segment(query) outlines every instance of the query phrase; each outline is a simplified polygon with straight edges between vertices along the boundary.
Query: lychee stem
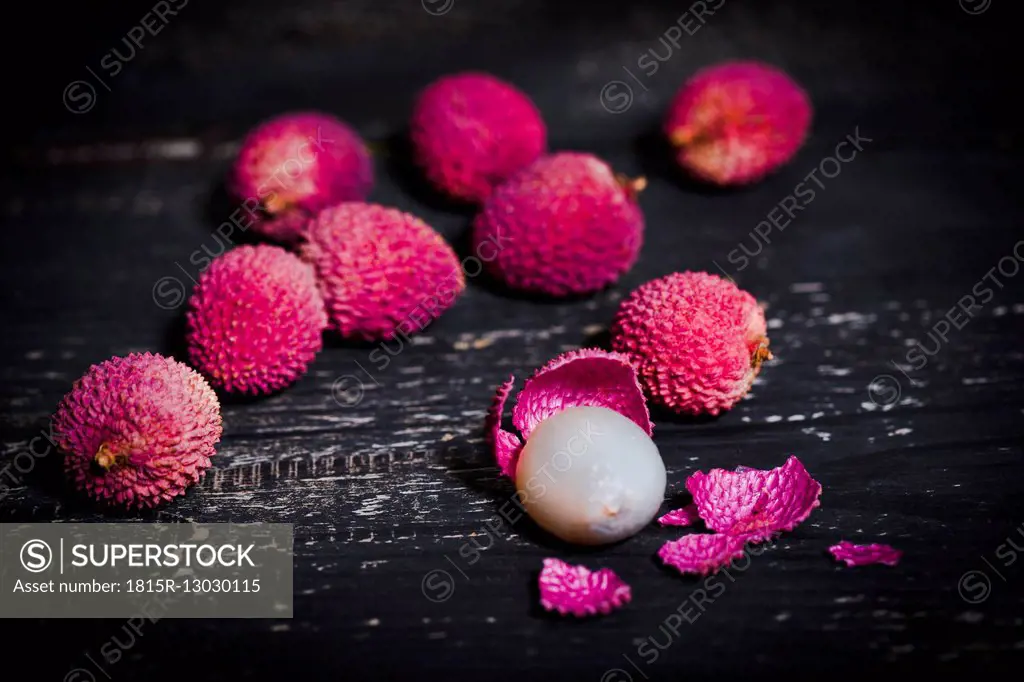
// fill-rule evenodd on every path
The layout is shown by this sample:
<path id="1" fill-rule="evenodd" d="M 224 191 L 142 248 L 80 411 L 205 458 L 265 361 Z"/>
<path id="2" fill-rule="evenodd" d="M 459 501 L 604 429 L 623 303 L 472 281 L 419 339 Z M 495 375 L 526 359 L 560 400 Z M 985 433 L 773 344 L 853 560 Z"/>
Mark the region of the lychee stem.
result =
<path id="1" fill-rule="evenodd" d="M 766 339 L 762 339 L 759 343 L 757 349 L 753 352 L 751 360 L 751 365 L 754 369 L 759 368 L 764 361 L 773 359 L 774 356 L 768 348 Z"/>
<path id="2" fill-rule="evenodd" d="M 716 124 L 699 127 L 693 125 L 685 125 L 674 130 L 669 137 L 671 143 L 676 147 L 682 147 L 698 145 L 712 140 L 716 134 Z"/>
<path id="3" fill-rule="evenodd" d="M 94 458 L 97 464 L 105 470 L 108 471 L 118 462 L 119 456 L 112 451 L 108 444 L 102 442 Z"/>
<path id="4" fill-rule="evenodd" d="M 265 199 L 263 203 L 264 207 L 272 214 L 278 214 L 283 212 L 290 206 L 290 202 L 280 197 L 279 195 L 275 193 Z"/>
<path id="5" fill-rule="evenodd" d="M 638 195 L 647 187 L 647 180 L 643 175 L 636 178 L 630 178 L 624 174 L 619 173 L 615 177 L 617 182 L 627 194 L 632 201 L 636 201 Z"/>

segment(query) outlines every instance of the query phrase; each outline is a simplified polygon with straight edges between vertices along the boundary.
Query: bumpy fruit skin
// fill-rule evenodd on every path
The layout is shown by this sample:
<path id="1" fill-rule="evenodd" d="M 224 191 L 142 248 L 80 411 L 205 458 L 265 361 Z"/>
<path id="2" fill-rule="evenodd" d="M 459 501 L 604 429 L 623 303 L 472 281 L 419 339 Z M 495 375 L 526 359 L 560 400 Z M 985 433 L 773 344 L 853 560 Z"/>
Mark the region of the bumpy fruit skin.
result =
<path id="1" fill-rule="evenodd" d="M 439 233 L 415 216 L 376 204 L 351 202 L 337 205 L 320 213 L 310 224 L 307 242 L 302 247 L 302 256 L 315 267 L 321 292 L 327 307 L 330 327 L 345 337 L 371 341 L 392 339 L 399 332 L 407 335 L 424 328 L 452 305 L 465 288 L 465 277 L 456 254 Z"/>
<path id="2" fill-rule="evenodd" d="M 469 72 L 442 77 L 426 88 L 415 103 L 410 124 L 410 135 L 416 160 L 434 186 L 452 197 L 478 204 L 488 197 L 496 186 L 543 154 L 546 148 L 546 127 L 537 108 L 527 96 L 510 84 L 488 74 Z"/>
<path id="3" fill-rule="evenodd" d="M 215 259 L 202 275 L 189 302 L 187 339 L 190 363 L 210 379 L 213 386 L 229 393 L 255 395 L 271 393 L 289 385 L 303 375 L 322 346 L 322 334 L 327 326 L 327 315 L 310 266 L 295 255 L 279 247 L 267 245 L 237 247 Z"/>
<path id="4" fill-rule="evenodd" d="M 53 428 L 60 448 L 65 454 L 64 464 L 67 475 L 77 488 L 96 501 L 129 509 L 153 507 L 184 493 L 189 486 L 197 482 L 208 467 L 222 433 L 220 407 L 215 393 L 203 378 L 191 368 L 170 358 L 148 353 L 113 358 L 91 367 L 62 400 L 54 417 Z"/>
<path id="5" fill-rule="evenodd" d="M 676 413 L 690 415 L 708 414 L 715 415 L 730 408 L 748 392 L 764 360 L 770 359 L 764 312 L 754 298 L 730 281 L 705 272 L 686 272 L 672 274 L 640 286 L 622 302 L 611 327 L 612 348 L 631 357 L 646 392 L 654 402 Z"/>
<path id="6" fill-rule="evenodd" d="M 811 105 L 805 92 L 784 73 L 774 67 L 754 62 L 729 62 L 702 70 L 685 83 L 670 105 L 664 127 L 665 133 L 677 150 L 677 160 L 682 167 L 701 180 L 720 185 L 739 185 L 757 181 L 790 160 L 801 146 L 806 138 L 812 115 Z"/>
<path id="7" fill-rule="evenodd" d="M 492 275 L 513 289 L 552 296 L 562 296 L 594 292 L 615 281 L 635 263 L 642 243 L 644 220 L 636 201 L 637 194 L 645 185 L 644 179 L 630 180 L 616 175 L 605 162 L 590 154 L 567 152 L 544 157 L 512 177 L 495 191 L 474 221 L 473 238 L 476 253 L 486 264 Z"/>
<path id="8" fill-rule="evenodd" d="M 334 117 L 316 112 L 303 112 L 283 115 L 265 122 L 248 134 L 229 177 L 229 189 L 242 204 L 242 208 L 251 219 L 254 231 L 280 242 L 292 242 L 301 237 L 311 216 L 321 209 L 339 202 L 365 199 L 373 184 L 372 160 L 365 144 L 355 131 Z"/>

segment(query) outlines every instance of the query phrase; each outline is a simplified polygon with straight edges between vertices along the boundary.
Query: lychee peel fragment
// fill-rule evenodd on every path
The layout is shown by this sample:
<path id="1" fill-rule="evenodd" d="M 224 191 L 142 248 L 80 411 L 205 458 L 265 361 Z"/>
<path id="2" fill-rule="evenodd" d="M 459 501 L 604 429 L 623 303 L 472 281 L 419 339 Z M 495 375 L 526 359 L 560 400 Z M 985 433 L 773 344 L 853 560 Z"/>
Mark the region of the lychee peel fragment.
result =
<path id="1" fill-rule="evenodd" d="M 746 469 L 742 471 L 729 471 L 722 469 L 712 469 L 709 473 L 695 472 L 686 480 L 686 488 L 691 493 L 698 511 L 708 528 L 722 534 L 748 536 L 753 540 L 763 540 L 778 532 L 790 531 L 806 519 L 814 509 L 820 505 L 821 484 L 812 478 L 797 457 L 791 455 L 783 466 L 769 470 Z"/>
<path id="2" fill-rule="evenodd" d="M 732 561 L 743 556 L 745 545 L 748 540 L 747 536 L 739 536 L 720 534 L 688 534 L 677 540 L 665 543 L 658 551 L 658 556 L 665 564 L 673 567 L 685 574 L 707 575 L 716 572 Z"/>
<path id="3" fill-rule="evenodd" d="M 876 543 L 861 545 L 846 541 L 842 541 L 830 547 L 829 551 L 836 560 L 843 562 L 849 567 L 879 564 L 894 566 L 898 563 L 902 556 L 902 551 L 889 545 Z"/>
<path id="4" fill-rule="evenodd" d="M 547 611 L 556 611 L 564 615 L 571 614 L 580 617 L 609 613 L 613 610 L 622 607 L 631 600 L 631 588 L 609 568 L 593 571 L 581 565 L 571 565 L 556 558 L 544 558 L 544 566 L 539 576 L 540 600 L 541 604 Z"/>
<path id="5" fill-rule="evenodd" d="M 495 458 L 501 473 L 510 477 L 514 476 L 515 466 L 515 461 L 522 444 L 520 440 L 516 435 L 501 428 L 502 418 L 506 401 L 514 385 L 515 379 L 511 374 L 507 381 L 500 385 L 495 395 L 485 423 L 485 434 L 489 443 L 493 449 Z"/>
<path id="6" fill-rule="evenodd" d="M 513 423 L 524 439 L 529 438 L 531 432 L 541 421 L 567 408 L 581 406 L 597 406 L 612 409 L 631 419 L 649 435 L 653 434 L 653 427 L 643 392 L 639 384 L 635 370 L 624 355 L 597 349 L 582 349 L 568 352 L 555 358 L 528 379 L 518 396 L 513 411 Z M 514 434 L 500 428 L 501 416 L 505 401 L 511 391 L 513 377 L 498 388 L 485 424 L 485 428 L 499 467 L 503 474 L 513 478 L 515 470 L 515 457 L 521 447 L 520 439 Z"/>
<path id="7" fill-rule="evenodd" d="M 658 518 L 658 523 L 663 526 L 669 526 L 684 527 L 692 525 L 701 519 L 699 513 L 695 504 L 691 504 L 681 508 L 673 510 Z"/>

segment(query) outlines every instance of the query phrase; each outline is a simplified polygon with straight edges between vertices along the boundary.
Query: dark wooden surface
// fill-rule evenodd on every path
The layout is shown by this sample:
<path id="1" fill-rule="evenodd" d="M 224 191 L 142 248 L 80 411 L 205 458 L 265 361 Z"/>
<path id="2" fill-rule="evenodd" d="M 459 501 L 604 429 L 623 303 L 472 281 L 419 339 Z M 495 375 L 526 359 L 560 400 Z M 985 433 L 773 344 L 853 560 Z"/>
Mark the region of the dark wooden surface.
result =
<path id="1" fill-rule="evenodd" d="M 1021 139 L 1008 1 L 971 16 L 954 0 L 912 6 L 862 2 L 831 5 L 729 2 L 648 78 L 635 65 L 686 8 L 654 2 L 554 9 L 528 3 L 458 1 L 445 16 L 429 16 L 418 3 L 200 3 L 194 0 L 99 95 L 94 110 L 75 116 L 60 105 L 65 85 L 88 74 L 147 9 L 142 4 L 92 21 L 91 42 L 69 35 L 47 47 L 60 66 L 40 66 L 5 137 L 13 155 L 0 194 L 5 225 L 0 277 L 4 322 L 0 345 L 3 464 L 10 463 L 43 428 L 61 395 L 91 363 L 140 349 L 180 354 L 180 311 L 155 304 L 152 287 L 166 276 L 190 285 L 192 253 L 220 249 L 212 231 L 233 209 L 217 188 L 242 133 L 259 119 L 283 110 L 314 106 L 338 113 L 375 143 L 377 182 L 371 199 L 413 211 L 460 245 L 471 214 L 439 202 L 417 182 L 399 140 L 412 95 L 441 72 L 470 67 L 492 69 L 533 94 L 549 122 L 553 148 L 593 150 L 624 172 L 649 176 L 641 202 L 649 226 L 640 263 L 617 286 L 583 301 L 541 302 L 505 296 L 477 277 L 459 304 L 378 372 L 367 359 L 372 348 L 332 343 L 296 387 L 267 400 L 224 404 L 225 436 L 206 482 L 159 513 L 129 518 L 294 522 L 296 526 L 294 620 L 160 621 L 147 627 L 124 658 L 104 671 L 114 679 L 196 679 L 547 678 L 605 680 L 734 679 L 756 672 L 804 675 L 1013 670 L 1024 653 L 1024 560 L 1005 565 L 1008 537 L 1023 548 L 1024 276 L 1007 277 L 962 329 L 953 328 L 926 366 L 903 376 L 896 368 L 916 341 L 935 348 L 927 333 L 1022 239 Z M 617 547 L 587 552 L 554 544 L 525 519 L 509 526 L 498 513 L 513 492 L 497 475 L 480 440 L 483 415 L 495 385 L 510 372 L 522 377 L 561 351 L 599 342 L 622 293 L 653 277 L 681 269 L 716 270 L 715 261 L 766 304 L 775 361 L 767 365 L 749 400 L 715 421 L 685 422 L 656 414 L 656 435 L 675 495 L 696 468 L 777 465 L 796 453 L 824 486 L 821 509 L 742 570 L 651 664 L 637 649 L 649 636 L 666 645 L 665 622 L 701 585 L 661 569 L 652 555 L 681 531 L 653 527 Z M 810 91 L 817 113 L 812 139 L 789 167 L 756 187 L 727 193 L 696 189 L 673 173 L 653 133 L 668 97 L 694 68 L 730 56 L 768 59 L 790 70 Z M 634 586 L 634 603 L 610 617 L 580 622 L 547 617 L 536 607 L 535 575 L 545 555 L 613 568 Z M 28 679 L 59 679 L 88 663 L 124 622 L 20 621 L 5 636 L 6 666 L 31 645 L 47 652 Z M 109 520 L 63 487 L 55 452 L 18 477 L 0 504 L 0 522 Z M 752 229 L 855 128 L 871 141 L 742 272 L 726 259 L 742 243 L 756 250 Z M 906 552 L 899 567 L 841 568 L 824 551 L 839 539 L 890 542 Z M 616 116 L 602 109 L 598 93 L 611 79 L 629 81 L 637 94 L 631 109 Z M 374 372 L 358 405 L 338 405 L 331 386 L 362 366 Z M 444 570 L 454 591 L 440 604 L 424 596 L 424 576 Z M 880 374 L 899 378 L 901 395 L 890 404 L 891 383 L 872 395 L 867 386 Z"/>

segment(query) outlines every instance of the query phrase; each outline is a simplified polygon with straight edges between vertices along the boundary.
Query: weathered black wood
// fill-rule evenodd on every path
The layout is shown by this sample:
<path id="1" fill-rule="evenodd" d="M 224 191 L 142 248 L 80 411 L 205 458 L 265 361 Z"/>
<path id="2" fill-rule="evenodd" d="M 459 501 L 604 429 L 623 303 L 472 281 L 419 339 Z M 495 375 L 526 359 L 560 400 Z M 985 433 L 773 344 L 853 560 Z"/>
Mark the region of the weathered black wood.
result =
<path id="1" fill-rule="evenodd" d="M 371 348 L 332 343 L 298 385 L 272 399 L 224 405 L 226 431 L 213 472 L 183 500 L 143 518 L 289 522 L 296 524 L 295 618 L 289 621 L 163 621 L 148 625 L 124 659 L 106 669 L 113 679 L 204 679 L 441 677 L 625 679 L 737 678 L 754 672 L 811 674 L 1011 669 L 1024 648 L 1024 560 L 1004 566 L 1007 538 L 1023 547 L 1024 275 L 1007 276 L 961 329 L 952 328 L 925 368 L 901 374 L 914 341 L 935 348 L 928 332 L 1022 240 L 1021 130 L 1007 69 L 1015 56 L 1008 2 L 971 16 L 954 0 L 917 12 L 887 3 L 726 3 L 649 78 L 635 66 L 687 8 L 651 2 L 557 9 L 524 3 L 458 0 L 445 16 L 429 16 L 418 3 L 200 3 L 194 0 L 112 81 L 91 112 L 75 116 L 61 107 L 64 85 L 87 74 L 145 11 L 97 23 L 92 48 L 52 50 L 65 66 L 38 76 L 0 198 L 6 225 L 0 267 L 3 464 L 14 464 L 75 378 L 94 362 L 143 348 L 180 354 L 180 310 L 155 305 L 152 287 L 169 276 L 191 287 L 192 254 L 220 250 L 212 231 L 233 209 L 216 188 L 243 131 L 266 115 L 306 106 L 337 112 L 376 143 L 378 180 L 372 199 L 418 213 L 459 244 L 471 217 L 424 191 L 398 140 L 415 89 L 447 70 L 484 67 L 514 80 L 535 97 L 549 123 L 553 148 L 592 149 L 623 171 L 650 179 L 641 201 L 649 225 L 641 262 L 616 287 L 579 302 L 539 302 L 508 296 L 475 277 L 462 301 L 379 371 L 368 358 Z M 825 487 L 820 511 L 745 568 L 700 612 L 700 583 L 662 571 L 652 555 L 679 530 L 653 528 L 616 547 L 589 552 L 554 544 L 524 518 L 511 526 L 500 519 L 511 493 L 486 456 L 479 431 L 494 386 L 511 372 L 522 378 L 559 352 L 599 339 L 623 293 L 653 277 L 684 268 L 717 271 L 716 263 L 767 304 L 775 360 L 766 367 L 752 397 L 718 420 L 690 423 L 656 414 L 656 439 L 668 465 L 673 494 L 696 468 L 777 465 L 796 453 Z M 655 132 L 664 104 L 693 68 L 728 57 L 757 57 L 781 64 L 805 84 L 817 105 L 814 135 L 792 165 L 743 191 L 708 191 L 683 182 L 670 168 Z M 542 558 L 551 555 L 616 569 L 634 588 L 634 604 L 610 617 L 584 622 L 561 621 L 538 612 L 533 584 Z M 20 622 L 4 643 L 9 661 L 31 644 L 44 647 L 37 679 L 56 679 L 88 663 L 124 622 Z M 34 461 L 0 503 L 0 521 L 97 521 L 110 518 L 68 493 L 55 452 Z M 729 260 L 730 251 L 759 248 L 753 228 L 847 136 L 857 130 L 871 140 L 741 272 Z M 890 542 L 906 552 L 900 567 L 841 568 L 824 555 L 828 545 L 841 539 Z M 637 94 L 631 109 L 615 116 L 602 108 L 598 93 L 611 79 L 627 81 Z M 331 386 L 365 368 L 374 372 L 358 405 L 340 406 Z M 992 594 L 979 604 L 963 600 L 957 584 L 971 570 L 989 575 Z M 424 597 L 423 577 L 439 569 L 452 576 L 454 593 L 441 604 Z M 898 378 L 902 394 L 891 405 L 874 403 L 867 385 L 882 374 Z M 676 610 L 700 616 L 674 633 L 659 629 Z M 637 647 L 650 637 L 666 648 L 653 663 Z"/>

